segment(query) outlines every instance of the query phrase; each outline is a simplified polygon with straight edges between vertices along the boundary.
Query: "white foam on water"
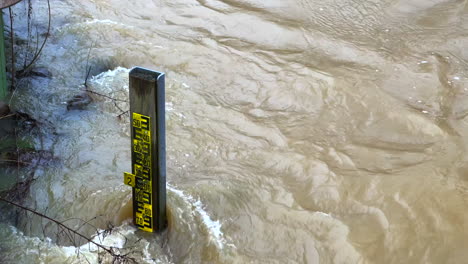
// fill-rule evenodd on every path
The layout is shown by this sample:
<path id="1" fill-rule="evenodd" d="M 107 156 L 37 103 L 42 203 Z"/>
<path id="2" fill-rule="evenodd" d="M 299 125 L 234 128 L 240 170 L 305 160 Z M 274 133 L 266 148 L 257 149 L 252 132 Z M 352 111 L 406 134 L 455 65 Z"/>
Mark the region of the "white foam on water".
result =
<path id="1" fill-rule="evenodd" d="M 68 31 L 70 29 L 84 28 L 101 27 L 103 26 L 116 27 L 131 29 L 134 29 L 134 26 L 122 23 L 107 19 L 91 19 L 93 20 L 89 20 L 79 23 L 67 23 L 61 26 L 55 27 L 58 32 Z"/>
<path id="2" fill-rule="evenodd" d="M 114 78 L 119 74 L 123 73 L 128 74 L 128 72 L 131 70 L 123 67 L 121 67 L 119 66 L 112 70 L 109 70 L 105 72 L 103 72 L 91 78 L 91 81 L 94 82 L 99 85 L 105 85 L 111 83 L 109 80 L 110 78 Z M 128 85 L 127 88 L 128 90 Z"/>
<path id="3" fill-rule="evenodd" d="M 170 112 L 174 110 L 174 107 L 172 102 L 167 102 L 165 103 L 166 111 L 169 112 Z"/>
<path id="4" fill-rule="evenodd" d="M 73 261 L 74 264 L 76 260 L 80 256 L 85 258 L 92 263 L 97 263 L 97 255 L 88 248 L 69 246 L 59 246 L 52 241 L 49 237 L 42 239 L 35 237 L 28 236 L 13 226 L 9 226 L 10 231 L 12 236 L 8 236 L 20 251 L 22 251 L 25 256 L 35 256 L 38 263 L 47 263 L 43 260 L 60 259 L 66 263 Z"/>
<path id="5" fill-rule="evenodd" d="M 168 190 L 172 192 L 181 198 L 182 198 L 184 202 L 191 205 L 194 209 L 194 214 L 199 216 L 207 230 L 210 236 L 210 240 L 214 242 L 218 249 L 223 249 L 226 244 L 226 241 L 223 234 L 221 230 L 222 226 L 219 220 L 213 220 L 208 213 L 203 207 L 204 207 L 201 201 L 196 199 L 190 195 L 183 192 L 183 191 L 175 189 L 173 186 L 167 185 Z M 228 245 L 234 247 L 234 245 L 230 244 Z"/>
<path id="6" fill-rule="evenodd" d="M 71 257 L 77 254 L 78 250 L 78 248 L 77 247 L 69 246 L 63 246 L 65 247 L 61 247 L 62 252 L 68 257 Z"/>
<path id="7" fill-rule="evenodd" d="M 83 24 L 89 25 L 98 24 L 111 25 L 115 25 L 124 27 L 133 28 L 133 26 L 127 25 L 122 23 L 107 19 L 102 19 L 104 20 L 98 19 L 92 19 L 94 20 L 90 20 L 83 22 L 85 23 L 80 23 Z"/>

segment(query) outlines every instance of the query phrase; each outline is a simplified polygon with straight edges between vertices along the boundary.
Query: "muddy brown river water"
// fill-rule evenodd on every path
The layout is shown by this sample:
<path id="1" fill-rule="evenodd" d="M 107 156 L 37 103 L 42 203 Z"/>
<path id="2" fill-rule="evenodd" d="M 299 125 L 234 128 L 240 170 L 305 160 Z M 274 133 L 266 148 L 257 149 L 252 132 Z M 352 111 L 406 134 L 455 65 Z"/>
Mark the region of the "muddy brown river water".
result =
<path id="1" fill-rule="evenodd" d="M 78 218 L 90 221 L 96 228 L 69 219 L 70 225 L 91 236 L 111 223 L 116 227 L 111 234 L 94 238 L 114 247 L 133 247 L 139 263 L 467 263 L 468 253 L 468 0 L 158 0 L 52 0 L 52 30 L 50 39 L 38 63 L 52 72 L 53 78 L 33 78 L 22 83 L 13 98 L 14 104 L 39 120 L 47 120 L 55 130 L 42 127 L 40 148 L 52 151 L 58 162 L 40 169 L 24 204 L 60 219 Z M 91 90 L 122 100 L 128 100 L 128 70 L 137 65 L 166 72 L 167 163 L 169 230 L 161 235 L 149 235 L 136 230 L 128 221 L 131 189 L 123 184 L 122 173 L 130 168 L 128 117 L 116 118 L 121 113 L 108 98 L 93 96 L 94 102 L 84 109 L 67 111 L 65 102 L 82 91 L 88 53 L 93 76 L 88 84 Z M 6 219 L 0 223 L 0 259 L 7 263 L 97 263 L 96 248 L 82 241 L 77 246 L 56 238 L 56 229 L 33 217 L 16 224 Z M 47 6 L 45 1 L 33 1 L 38 23 L 45 28 Z M 15 8 L 19 36 L 26 33 L 20 22 L 26 6 L 20 2 Z M 126 102 L 118 102 L 121 109 L 128 109 Z"/>

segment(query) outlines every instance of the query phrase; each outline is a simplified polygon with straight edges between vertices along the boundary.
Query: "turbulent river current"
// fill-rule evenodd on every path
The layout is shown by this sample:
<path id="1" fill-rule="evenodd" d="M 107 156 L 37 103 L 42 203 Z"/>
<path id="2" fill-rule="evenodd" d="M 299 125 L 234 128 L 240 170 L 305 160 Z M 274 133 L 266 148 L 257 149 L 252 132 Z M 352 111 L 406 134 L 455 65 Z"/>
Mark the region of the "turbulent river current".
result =
<path id="1" fill-rule="evenodd" d="M 12 105 L 42 123 L 32 136 L 36 148 L 53 153 L 53 162 L 35 169 L 35 178 L 22 204 L 56 219 L 105 245 L 118 248 L 143 263 L 467 263 L 468 250 L 468 0 L 63 0 L 51 0 L 52 25 L 49 39 L 37 64 L 48 69 L 52 78 L 33 77 L 21 80 L 12 98 Z M 161 234 L 149 234 L 137 230 L 131 222 L 131 188 L 123 184 L 123 172 L 130 171 L 130 138 L 128 108 L 128 72 L 135 65 L 166 72 L 167 165 L 169 229 Z M 0 263 L 93 263 L 110 261 L 95 245 L 59 230 L 54 224 L 37 216 L 4 214 L 0 223 Z M 82 109 L 67 109 L 67 101 L 83 92 L 87 65 L 93 66 L 87 84 L 94 101 Z M 47 1 L 32 1 L 39 33 L 47 28 Z M 13 7 L 18 37 L 27 33 L 24 24 L 27 0 Z"/>

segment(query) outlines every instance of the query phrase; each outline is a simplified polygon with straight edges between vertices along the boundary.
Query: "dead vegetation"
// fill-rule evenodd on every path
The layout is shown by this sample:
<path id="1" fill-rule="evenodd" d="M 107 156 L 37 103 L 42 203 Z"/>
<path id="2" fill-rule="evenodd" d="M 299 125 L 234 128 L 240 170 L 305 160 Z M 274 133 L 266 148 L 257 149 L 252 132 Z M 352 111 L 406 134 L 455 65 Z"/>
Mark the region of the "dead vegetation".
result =
<path id="1" fill-rule="evenodd" d="M 30 115 L 19 111 L 12 111 L 9 105 L 3 103 L 0 108 L 0 169 L 8 167 L 15 169 L 17 174 L 16 181 L 8 190 L 0 190 L 0 208 L 2 220 L 9 218 L 15 219 L 13 224 L 18 224 L 20 219 L 32 220 L 32 216 L 39 217 L 43 222 L 43 239 L 46 239 L 46 231 L 55 227 L 56 240 L 75 246 L 77 250 L 77 257 L 81 258 L 80 247 L 83 243 L 96 246 L 99 263 L 137 263 L 134 257 L 142 253 L 129 246 L 124 249 L 107 246 L 100 242 L 96 242 L 96 238 L 104 238 L 114 232 L 114 228 L 109 222 L 107 230 L 100 231 L 96 228 L 95 235 L 88 237 L 79 231 L 84 226 L 92 226 L 91 219 L 86 221 L 74 218 L 83 223 L 77 228 L 71 228 L 66 224 L 70 219 L 61 221 L 35 209 L 26 207 L 24 203 L 31 186 L 37 179 L 35 173 L 39 166 L 48 166 L 54 159 L 52 152 L 35 148 L 36 142 L 26 138 L 25 134 L 40 134 L 39 129 L 47 129 L 56 135 L 54 127 L 46 121 L 39 121 Z M 15 35 L 15 15 L 12 8 L 8 8 L 9 22 L 9 48 L 10 58 L 8 67 L 10 86 L 10 92 L 13 96 L 19 80 L 30 77 L 43 77 L 50 78 L 51 74 L 46 69 L 34 67 L 42 52 L 50 35 L 51 25 L 51 10 L 50 1 L 47 0 L 48 20 L 46 32 L 39 32 L 38 27 L 34 28 L 33 17 L 34 8 L 31 0 L 27 0 L 27 38 L 24 42 Z M 115 102 L 115 107 L 120 108 L 117 104 L 119 100 L 90 90 L 87 85 L 92 66 L 87 67 L 87 72 L 84 84 L 85 88 L 84 93 L 76 96 L 67 102 L 67 110 L 82 109 L 92 102 L 91 94 L 109 99 Z M 22 60 L 22 68 L 17 71 L 18 62 Z M 118 115 L 119 119 L 126 111 L 120 109 L 122 113 Z M 39 140 L 42 146 L 42 139 L 39 135 Z"/>
<path id="2" fill-rule="evenodd" d="M 125 250 L 110 246 L 107 246 L 97 242 L 93 239 L 86 236 L 79 232 L 80 227 L 77 229 L 73 229 L 69 227 L 62 221 L 57 220 L 35 210 L 22 205 L 0 196 L 0 201 L 19 209 L 25 214 L 29 213 L 39 217 L 49 222 L 43 226 L 44 233 L 49 223 L 54 224 L 57 228 L 56 233 L 57 237 L 62 236 L 66 237 L 71 244 L 77 248 L 77 257 L 80 257 L 80 252 L 79 248 L 81 244 L 80 240 L 84 241 L 97 247 L 97 251 L 99 263 L 108 263 L 123 264 L 138 263 L 133 255 L 138 253 L 137 251 L 133 251 L 131 247 Z M 111 224 L 107 229 L 100 232 L 98 230 L 96 236 L 105 238 L 105 236 L 112 234 L 114 227 Z M 90 224 L 89 221 L 83 221 L 83 225 Z M 102 255 L 101 253 L 107 254 L 107 257 Z M 120 251 L 129 251 L 124 253 Z"/>

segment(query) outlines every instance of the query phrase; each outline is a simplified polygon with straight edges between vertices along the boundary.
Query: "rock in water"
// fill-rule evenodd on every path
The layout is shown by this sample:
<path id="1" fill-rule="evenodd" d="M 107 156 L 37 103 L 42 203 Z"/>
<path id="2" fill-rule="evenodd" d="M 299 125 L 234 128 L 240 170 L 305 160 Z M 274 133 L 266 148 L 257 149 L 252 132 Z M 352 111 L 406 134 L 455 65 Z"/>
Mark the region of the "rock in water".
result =
<path id="1" fill-rule="evenodd" d="M 39 67 L 31 70 L 27 70 L 25 71 L 21 70 L 16 72 L 16 76 L 17 78 L 34 77 L 39 77 L 50 78 L 52 77 L 52 73 L 44 67 Z"/>
<path id="2" fill-rule="evenodd" d="M 67 110 L 83 110 L 86 106 L 92 102 L 92 100 L 90 96 L 86 93 L 82 93 L 84 94 L 77 95 L 72 98 L 72 99 L 67 101 Z"/>
<path id="3" fill-rule="evenodd" d="M 33 75 L 40 77 L 50 78 L 52 77 L 52 73 L 46 68 L 42 67 L 37 67 L 39 68 L 34 68 L 32 71 Z"/>
<path id="4" fill-rule="evenodd" d="M 8 115 L 10 113 L 10 109 L 8 105 L 5 103 L 1 101 L 0 102 L 0 117 Z"/>

